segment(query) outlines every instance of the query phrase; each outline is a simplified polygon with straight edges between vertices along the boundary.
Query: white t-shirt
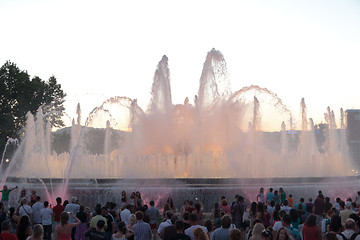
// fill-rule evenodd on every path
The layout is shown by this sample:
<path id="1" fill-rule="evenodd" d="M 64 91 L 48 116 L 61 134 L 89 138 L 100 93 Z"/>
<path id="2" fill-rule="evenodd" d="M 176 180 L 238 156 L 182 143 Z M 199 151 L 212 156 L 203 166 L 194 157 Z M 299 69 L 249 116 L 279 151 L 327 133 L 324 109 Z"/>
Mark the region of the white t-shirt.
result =
<path id="1" fill-rule="evenodd" d="M 33 223 L 38 224 L 36 223 L 41 223 L 41 217 L 40 213 L 41 209 L 45 208 L 44 207 L 43 203 L 39 202 L 37 202 L 32 206 L 33 218 Z"/>
<path id="2" fill-rule="evenodd" d="M 47 225 L 52 225 L 52 221 L 51 217 L 53 213 L 53 210 L 49 208 L 43 208 L 45 209 L 41 209 L 41 215 L 42 225 L 49 226 Z"/>
<path id="3" fill-rule="evenodd" d="M 273 230 L 277 232 L 283 227 L 282 222 L 283 221 L 279 221 L 275 222 L 273 226 Z"/>
<path id="4" fill-rule="evenodd" d="M 171 220 L 167 219 L 169 220 L 165 220 L 167 221 L 161 223 L 158 228 L 157 233 L 158 231 L 158 235 L 159 233 L 160 235 L 163 230 L 164 229 L 168 226 L 169 226 L 173 225 L 171 224 Z"/>
<path id="5" fill-rule="evenodd" d="M 29 217 L 29 221 L 30 219 L 30 214 L 34 213 L 32 212 L 32 208 L 28 205 L 24 205 L 19 208 L 19 213 L 20 217 L 25 216 L 25 215 Z"/>
<path id="6" fill-rule="evenodd" d="M 121 211 L 120 215 L 121 221 L 123 221 L 127 227 L 129 224 L 129 218 L 131 214 L 130 210 L 128 209 L 123 209 L 125 210 Z"/>

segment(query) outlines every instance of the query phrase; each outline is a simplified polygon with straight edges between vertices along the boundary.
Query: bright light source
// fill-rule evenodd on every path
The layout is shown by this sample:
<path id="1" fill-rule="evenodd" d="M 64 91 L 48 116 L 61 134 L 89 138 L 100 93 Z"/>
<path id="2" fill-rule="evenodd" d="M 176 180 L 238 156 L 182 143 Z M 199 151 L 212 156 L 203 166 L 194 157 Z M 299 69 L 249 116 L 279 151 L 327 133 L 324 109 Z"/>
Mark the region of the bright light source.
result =
<path id="1" fill-rule="evenodd" d="M 8 159 L 4 160 L 8 163 L 10 160 L 11 159 Z"/>

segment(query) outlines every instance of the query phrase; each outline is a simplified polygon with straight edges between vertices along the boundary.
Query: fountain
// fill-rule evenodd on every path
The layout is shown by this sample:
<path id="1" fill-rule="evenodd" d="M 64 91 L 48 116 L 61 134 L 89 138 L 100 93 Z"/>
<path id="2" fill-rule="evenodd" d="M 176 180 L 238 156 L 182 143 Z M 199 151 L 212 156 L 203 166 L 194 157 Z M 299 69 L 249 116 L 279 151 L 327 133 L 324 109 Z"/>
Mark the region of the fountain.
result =
<path id="1" fill-rule="evenodd" d="M 80 184 L 79 189 L 87 189 L 87 184 L 91 186 L 94 182 L 83 183 L 92 178 L 97 185 L 100 180 L 106 179 L 105 183 L 120 179 L 155 179 L 155 186 L 162 179 L 166 179 L 173 185 L 180 184 L 168 179 L 198 179 L 193 184 L 202 179 L 246 179 L 251 183 L 252 179 L 268 179 L 260 183 L 271 182 L 275 179 L 287 178 L 292 179 L 342 177 L 351 175 L 352 164 L 349 158 L 346 142 L 343 111 L 341 109 L 341 128 L 337 130 L 334 112 L 329 107 L 325 113 L 326 127 L 322 133 L 326 141 L 319 142 L 316 137 L 319 129 L 315 128 L 313 121 L 307 117 L 307 110 L 304 98 L 300 102 L 301 118 L 301 131 L 286 131 L 286 119 L 294 119 L 292 113 L 276 94 L 265 88 L 253 85 L 232 93 L 224 56 L 218 51 L 213 49 L 208 53 L 201 76 L 199 90 L 192 105 L 187 97 L 183 104 L 173 105 L 170 87 L 170 72 L 168 66 L 168 59 L 165 55 L 159 63 L 155 72 L 151 93 L 152 97 L 146 112 L 137 105 L 137 101 L 124 97 L 115 97 L 108 100 L 91 112 L 85 122 L 85 126 L 81 126 L 81 107 L 77 107 L 77 119 L 73 121 L 71 129 L 71 140 L 67 150 L 57 154 L 51 144 L 51 127 L 45 121 L 40 107 L 35 117 L 28 112 L 25 135 L 11 161 L 4 166 L 4 153 L 1 162 L 3 175 L 2 186 L 8 178 L 22 179 L 29 184 L 29 179 L 39 179 L 45 185 L 43 179 L 50 183 L 51 193 L 45 193 L 52 199 L 58 195 L 66 196 L 70 184 Z M 92 139 L 90 133 L 94 126 L 103 126 L 101 145 L 98 153 L 88 146 Z M 262 124 L 279 116 L 283 118 L 278 124 L 282 131 L 271 133 L 262 131 Z M 265 117 L 261 110 L 272 106 L 272 115 Z M 53 181 L 57 181 L 58 191 L 54 192 Z M 266 97 L 266 102 L 260 100 Z"/>

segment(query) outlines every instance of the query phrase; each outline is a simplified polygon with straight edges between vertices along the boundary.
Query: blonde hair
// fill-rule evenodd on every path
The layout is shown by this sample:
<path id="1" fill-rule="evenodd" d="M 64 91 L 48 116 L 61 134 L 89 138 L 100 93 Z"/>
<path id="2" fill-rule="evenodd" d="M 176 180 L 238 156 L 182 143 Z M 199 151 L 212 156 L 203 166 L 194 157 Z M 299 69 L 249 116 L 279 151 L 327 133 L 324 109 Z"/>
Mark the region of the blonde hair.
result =
<path id="1" fill-rule="evenodd" d="M 31 235 L 35 238 L 43 238 L 43 232 L 44 234 L 43 226 L 41 224 L 37 224 L 35 225 L 34 226 L 33 231 L 33 235 Z"/>
<path id="2" fill-rule="evenodd" d="M 136 218 L 135 214 L 131 214 L 129 217 L 129 223 L 131 224 L 135 224 L 136 222 Z"/>
<path id="3" fill-rule="evenodd" d="M 209 238 L 207 234 L 203 228 L 199 227 L 193 230 L 194 235 L 194 239 L 199 240 L 209 240 Z"/>
<path id="4" fill-rule="evenodd" d="M 252 233 L 252 240 L 260 240 L 261 238 L 261 234 L 265 229 L 264 225 L 260 223 L 258 223 L 254 225 Z"/>

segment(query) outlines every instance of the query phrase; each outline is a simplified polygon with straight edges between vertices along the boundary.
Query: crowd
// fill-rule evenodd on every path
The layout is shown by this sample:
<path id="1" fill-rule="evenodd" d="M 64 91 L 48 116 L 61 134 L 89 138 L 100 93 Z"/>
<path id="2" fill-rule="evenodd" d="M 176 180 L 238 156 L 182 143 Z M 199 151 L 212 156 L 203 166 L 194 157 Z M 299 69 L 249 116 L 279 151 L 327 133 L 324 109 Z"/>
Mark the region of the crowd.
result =
<path id="1" fill-rule="evenodd" d="M 59 197 L 55 200 L 57 205 L 53 206 L 47 201 L 43 201 L 33 190 L 28 198 L 26 190 L 22 190 L 17 207 L 9 207 L 8 203 L 11 190 L 4 186 L 0 205 L 0 214 L 1 240 L 11 239 L 28 240 L 43 239 L 68 240 L 72 239 L 81 240 L 158 240 L 301 240 L 317 240 L 321 239 L 332 240 L 360 240 L 359 230 L 360 222 L 360 191 L 354 200 L 336 198 L 334 203 L 320 191 L 315 198 L 309 197 L 306 202 L 303 197 L 297 202 L 281 188 L 275 191 L 271 188 L 265 193 L 264 188 L 261 188 L 255 200 L 248 207 L 243 196 L 237 195 L 230 202 L 224 195 L 213 206 L 211 213 L 205 213 L 199 200 L 185 200 L 183 205 L 178 209 L 170 196 L 164 206 L 155 206 L 155 202 L 151 200 L 148 205 L 143 202 L 140 192 L 132 193 L 129 199 L 123 190 L 119 203 L 108 202 L 104 205 L 98 204 L 92 209 L 81 204 L 76 197 L 71 197 L 70 202 Z"/>

